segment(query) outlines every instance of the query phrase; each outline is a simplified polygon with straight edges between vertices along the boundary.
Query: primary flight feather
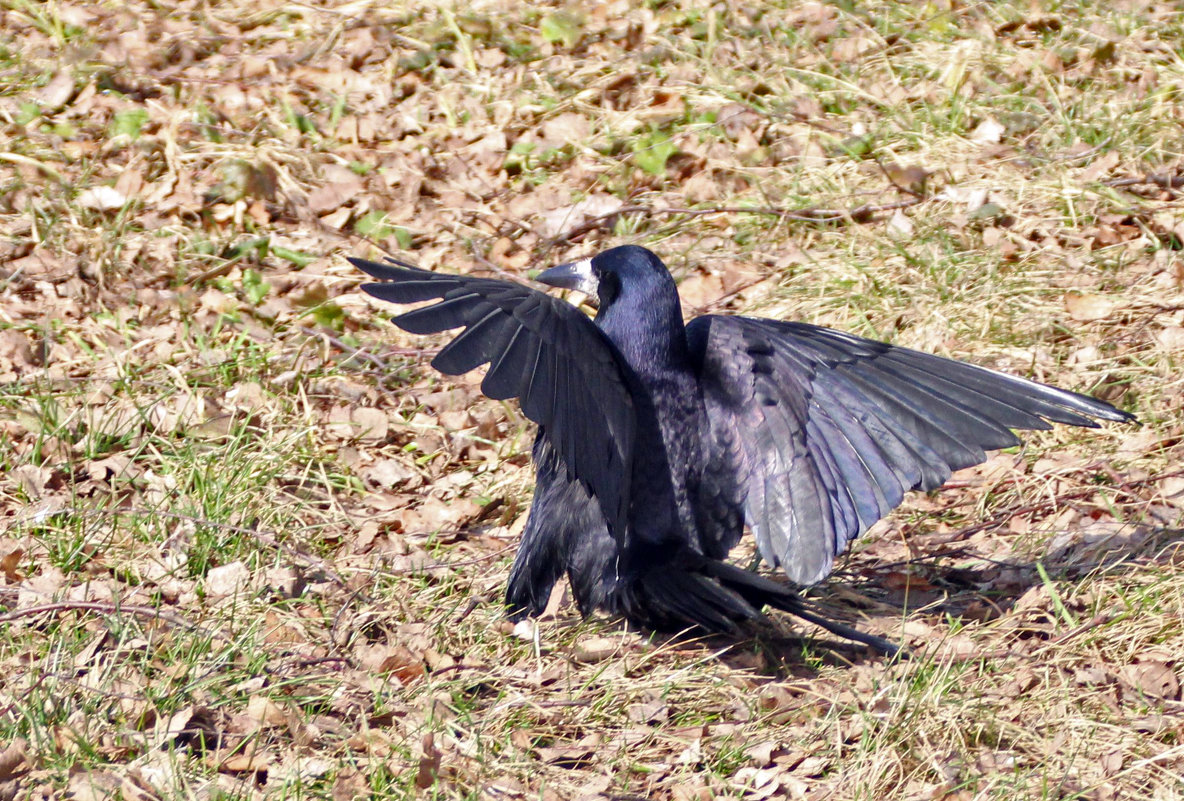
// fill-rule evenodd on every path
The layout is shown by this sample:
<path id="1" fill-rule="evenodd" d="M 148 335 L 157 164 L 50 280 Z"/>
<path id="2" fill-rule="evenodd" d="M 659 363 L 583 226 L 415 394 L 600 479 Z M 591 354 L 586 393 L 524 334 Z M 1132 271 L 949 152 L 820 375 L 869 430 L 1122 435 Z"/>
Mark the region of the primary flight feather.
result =
<path id="1" fill-rule="evenodd" d="M 350 262 L 381 282 L 362 285 L 367 294 L 394 303 L 438 301 L 393 318 L 403 330 L 423 334 L 463 329 L 431 362 L 441 372 L 456 375 L 489 363 L 481 390 L 493 399 L 518 398 L 526 416 L 539 425 L 533 452 L 538 477 L 529 516 L 505 595 L 513 618 L 541 613 L 557 580 L 566 572 L 582 613 L 604 609 L 642 626 L 678 630 L 693 626 L 725 633 L 770 605 L 889 652 L 896 646 L 810 613 L 794 590 L 723 561 L 749 525 L 763 558 L 801 586 L 822 580 L 850 541 L 901 502 L 906 491 L 937 489 L 955 470 L 984 461 L 986 450 L 1019 444 L 1012 429 L 1047 429 L 1051 422 L 1096 427 L 1094 420 L 1129 421 L 1133 416 L 1096 399 L 979 367 L 803 323 L 710 314 L 684 324 L 675 282 L 658 256 L 640 246 L 623 246 L 540 273 L 539 282 L 588 293 L 600 302 L 594 321 L 565 301 L 514 283 L 482 277 L 437 274 L 400 263 Z"/>

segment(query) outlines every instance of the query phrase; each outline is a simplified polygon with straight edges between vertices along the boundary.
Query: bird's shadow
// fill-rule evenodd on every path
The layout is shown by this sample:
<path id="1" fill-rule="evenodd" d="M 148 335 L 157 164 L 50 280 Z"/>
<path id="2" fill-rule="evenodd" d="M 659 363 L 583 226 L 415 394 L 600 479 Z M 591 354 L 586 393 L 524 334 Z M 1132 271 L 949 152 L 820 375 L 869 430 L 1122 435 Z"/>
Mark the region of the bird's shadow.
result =
<path id="1" fill-rule="evenodd" d="M 829 581 L 805 594 L 814 609 L 828 617 L 900 643 L 907 659 L 909 643 L 904 624 L 909 620 L 932 620 L 935 629 L 957 625 L 990 624 L 1015 612 L 1017 604 L 1032 588 L 1048 584 L 1121 576 L 1151 564 L 1170 564 L 1180 560 L 1184 529 L 1132 524 L 1126 534 L 1093 541 L 1076 541 L 1053 550 L 1038 560 L 1001 562 L 987 559 L 964 546 L 903 562 L 884 564 L 850 562 Z M 719 650 L 719 660 L 728 666 L 778 679 L 815 677 L 824 665 L 852 666 L 880 662 L 894 658 L 862 644 L 839 639 L 789 615 L 777 613 L 768 623 L 754 627 L 738 637 L 673 635 L 653 635 L 673 645 L 694 643 Z M 1053 637 L 1053 626 L 1028 628 L 1023 636 Z M 1052 608 L 1045 610 L 1050 623 L 1056 614 Z"/>

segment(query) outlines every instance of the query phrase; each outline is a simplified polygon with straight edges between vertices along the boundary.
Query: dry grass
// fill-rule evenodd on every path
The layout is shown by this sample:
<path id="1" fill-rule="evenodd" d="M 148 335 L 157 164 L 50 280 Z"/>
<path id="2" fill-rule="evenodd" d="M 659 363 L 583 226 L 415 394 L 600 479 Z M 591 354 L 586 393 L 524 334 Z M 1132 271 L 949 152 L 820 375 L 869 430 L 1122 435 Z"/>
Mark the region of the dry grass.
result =
<path id="1" fill-rule="evenodd" d="M 68 4 L 0 1 L 0 710 L 0 798 L 210 797 L 1111 799 L 1184 797 L 1182 520 L 1181 370 L 1184 365 L 1184 213 L 1180 208 L 1184 15 L 1153 4 L 772 4 L 731 9 L 692 2 L 556 6 L 503 4 Z M 791 619 L 745 643 L 652 638 L 560 608 L 532 630 L 511 630 L 497 604 L 531 489 L 530 428 L 514 407 L 479 399 L 476 382 L 433 375 L 421 350 L 442 344 L 398 333 L 360 293 L 342 254 L 393 252 L 431 268 L 516 275 L 626 240 L 655 248 L 677 273 L 687 310 L 743 312 L 822 323 L 1093 392 L 1139 415 L 1143 428 L 1047 431 L 905 507 L 860 541 L 815 598 L 838 616 L 912 645 L 918 657 L 895 665 L 804 630 Z"/>

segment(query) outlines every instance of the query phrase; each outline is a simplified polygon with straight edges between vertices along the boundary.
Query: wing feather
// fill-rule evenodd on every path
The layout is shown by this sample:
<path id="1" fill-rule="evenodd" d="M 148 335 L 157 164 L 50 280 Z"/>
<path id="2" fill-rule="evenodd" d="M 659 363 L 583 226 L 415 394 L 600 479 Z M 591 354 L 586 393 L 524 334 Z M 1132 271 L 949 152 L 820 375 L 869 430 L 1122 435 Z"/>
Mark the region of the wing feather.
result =
<path id="1" fill-rule="evenodd" d="M 616 538 L 624 537 L 637 424 L 633 399 L 628 387 L 631 375 L 615 347 L 584 313 L 565 301 L 519 285 L 489 278 L 431 273 L 400 262 L 383 264 L 351 258 L 351 263 L 383 282 L 363 284 L 362 289 L 376 298 L 397 303 L 438 301 L 396 316 L 393 321 L 406 331 L 422 335 L 463 328 L 433 359 L 433 366 L 445 374 L 461 374 L 490 363 L 481 390 L 493 399 L 519 398 L 524 415 L 540 425 L 540 431 L 558 456 L 570 478 L 580 481 L 599 505 Z"/>
<path id="2" fill-rule="evenodd" d="M 1126 421 L 1134 417 L 1096 399 L 983 368 L 807 324 L 740 317 L 705 316 L 688 324 L 688 337 L 696 359 L 712 428 L 740 440 L 747 492 L 745 515 L 765 560 L 782 566 L 792 580 L 805 585 L 823 579 L 851 540 L 900 503 L 908 490 L 937 488 L 956 470 L 985 460 L 985 451 L 1019 443 L 1012 429 L 1046 429 L 1053 422 L 1096 427 L 1095 419 Z"/>

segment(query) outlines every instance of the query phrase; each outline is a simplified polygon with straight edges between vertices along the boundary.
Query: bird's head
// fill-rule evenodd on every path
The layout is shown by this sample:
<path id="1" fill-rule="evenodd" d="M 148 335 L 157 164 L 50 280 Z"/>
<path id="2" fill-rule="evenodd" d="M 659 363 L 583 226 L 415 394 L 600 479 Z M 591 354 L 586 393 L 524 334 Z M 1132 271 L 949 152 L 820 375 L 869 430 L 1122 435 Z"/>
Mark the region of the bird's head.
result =
<path id="1" fill-rule="evenodd" d="M 536 280 L 554 287 L 577 290 L 597 299 L 602 313 L 619 301 L 625 302 L 652 303 L 662 299 L 677 298 L 677 290 L 668 269 L 656 255 L 644 247 L 633 245 L 626 245 L 607 250 L 591 257 L 553 267 L 539 274 Z"/>

